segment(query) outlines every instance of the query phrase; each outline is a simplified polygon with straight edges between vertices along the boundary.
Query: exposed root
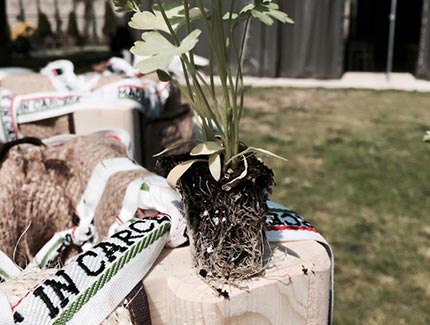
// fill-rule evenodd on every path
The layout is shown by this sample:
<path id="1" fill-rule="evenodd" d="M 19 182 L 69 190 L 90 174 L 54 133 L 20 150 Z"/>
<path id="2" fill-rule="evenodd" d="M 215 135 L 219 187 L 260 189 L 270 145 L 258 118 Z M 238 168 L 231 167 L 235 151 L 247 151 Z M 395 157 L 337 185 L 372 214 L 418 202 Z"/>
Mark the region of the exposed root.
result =
<path id="1" fill-rule="evenodd" d="M 12 256 L 12 260 L 16 263 L 17 259 L 18 247 L 22 239 L 25 235 L 31 226 L 32 222 L 30 221 L 26 227 L 20 235 L 14 248 Z M 29 264 L 28 260 L 27 259 L 27 255 L 25 254 L 19 253 L 24 257 L 25 261 L 25 266 Z"/>
<path id="2" fill-rule="evenodd" d="M 198 274 L 221 295 L 225 296 L 222 289 L 225 285 L 237 285 L 240 281 L 262 273 L 268 264 L 268 258 L 269 246 L 265 237 L 264 224 L 267 209 L 266 202 L 273 175 L 270 170 L 255 158 L 251 161 L 254 167 L 249 169 L 248 174 L 240 184 L 228 191 L 222 189 L 223 179 L 218 183 L 210 175 L 204 163 L 188 173 L 181 179 L 179 188 L 182 193 L 188 220 L 190 242 L 195 265 Z"/>

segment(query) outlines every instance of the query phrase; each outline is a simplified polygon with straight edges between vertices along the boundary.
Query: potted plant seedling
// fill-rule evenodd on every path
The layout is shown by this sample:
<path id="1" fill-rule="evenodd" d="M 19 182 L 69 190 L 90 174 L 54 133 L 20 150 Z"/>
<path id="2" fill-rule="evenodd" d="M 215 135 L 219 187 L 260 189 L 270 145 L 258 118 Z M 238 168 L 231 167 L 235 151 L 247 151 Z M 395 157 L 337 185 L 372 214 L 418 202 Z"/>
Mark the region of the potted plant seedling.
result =
<path id="1" fill-rule="evenodd" d="M 200 122 L 204 140 L 197 142 L 190 152 L 189 159 L 180 162 L 169 172 L 168 182 L 180 191 L 187 219 L 191 250 L 198 273 L 210 283 L 233 283 L 261 272 L 266 265 L 265 250 L 267 246 L 264 228 L 267 207 L 266 203 L 273 180 L 273 172 L 255 157 L 259 154 L 280 157 L 266 150 L 245 145 L 241 142 L 239 130 L 244 101 L 244 89 L 242 64 L 250 20 L 257 19 L 270 26 L 275 20 L 284 23 L 293 21 L 271 0 L 253 0 L 237 11 L 240 1 L 230 0 L 192 1 L 196 6 L 191 6 L 190 1 L 165 1 L 157 0 L 150 11 L 140 11 L 138 0 L 114 0 L 117 9 L 124 11 L 131 10 L 135 12 L 129 24 L 132 28 L 143 30 L 141 41 L 137 41 L 130 51 L 136 55 L 146 57 L 135 65 L 142 73 L 157 72 L 160 80 L 176 82 L 165 69 L 175 56 L 179 56 L 184 73 L 185 83 L 177 85 L 185 95 Z M 201 37 L 206 37 L 210 45 L 209 76 L 205 77 L 196 68 L 193 50 Z M 221 96 L 216 87 L 216 77 L 220 84 Z M 201 29 L 195 26 L 198 19 Z M 173 148 L 167 148 L 162 154 Z"/>

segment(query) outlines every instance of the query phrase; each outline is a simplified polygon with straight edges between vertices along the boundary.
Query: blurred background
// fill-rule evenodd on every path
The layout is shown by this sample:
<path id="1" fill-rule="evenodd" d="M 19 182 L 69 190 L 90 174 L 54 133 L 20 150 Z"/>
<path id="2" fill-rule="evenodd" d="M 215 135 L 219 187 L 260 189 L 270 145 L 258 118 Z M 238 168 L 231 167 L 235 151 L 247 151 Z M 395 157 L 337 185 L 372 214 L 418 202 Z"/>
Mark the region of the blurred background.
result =
<path id="1" fill-rule="evenodd" d="M 255 21 L 251 27 L 247 48 L 245 64 L 247 73 L 254 76 L 335 79 L 350 71 L 387 72 L 406 72 L 423 79 L 430 79 L 430 44 L 429 0 L 281 0 L 278 5 L 296 20 L 294 25 L 287 24 L 268 27 Z M 140 35 L 127 27 L 129 15 L 118 15 L 114 13 L 111 1 L 103 0 L 0 0 L 0 66 L 13 65 L 44 65 L 38 61 L 45 59 L 49 61 L 56 57 L 74 56 L 78 51 L 81 65 L 94 57 L 102 59 L 110 56 L 120 54 L 122 49 L 128 48 Z M 208 58 L 207 47 L 203 40 L 199 45 L 197 52 Z M 30 56 L 34 59 L 31 63 L 21 58 Z M 148 7 L 154 2 L 149 0 L 142 3 Z"/>

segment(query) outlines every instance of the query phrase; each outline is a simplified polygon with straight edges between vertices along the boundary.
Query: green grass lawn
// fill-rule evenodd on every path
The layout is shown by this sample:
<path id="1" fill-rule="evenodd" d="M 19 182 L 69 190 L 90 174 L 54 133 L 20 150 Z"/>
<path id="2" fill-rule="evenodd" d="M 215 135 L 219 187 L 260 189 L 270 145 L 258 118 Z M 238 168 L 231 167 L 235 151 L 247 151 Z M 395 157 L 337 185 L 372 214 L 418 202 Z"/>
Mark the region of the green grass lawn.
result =
<path id="1" fill-rule="evenodd" d="M 265 160 L 274 169 L 276 184 L 272 198 L 296 210 L 317 227 L 332 245 L 335 257 L 335 324 L 430 324 L 430 144 L 421 142 L 426 129 L 430 129 L 430 94 L 383 91 L 300 89 L 257 89 L 248 90 L 243 124 L 244 130 L 242 138 L 249 145 L 263 147 L 290 159 L 288 163 L 272 159 Z"/>

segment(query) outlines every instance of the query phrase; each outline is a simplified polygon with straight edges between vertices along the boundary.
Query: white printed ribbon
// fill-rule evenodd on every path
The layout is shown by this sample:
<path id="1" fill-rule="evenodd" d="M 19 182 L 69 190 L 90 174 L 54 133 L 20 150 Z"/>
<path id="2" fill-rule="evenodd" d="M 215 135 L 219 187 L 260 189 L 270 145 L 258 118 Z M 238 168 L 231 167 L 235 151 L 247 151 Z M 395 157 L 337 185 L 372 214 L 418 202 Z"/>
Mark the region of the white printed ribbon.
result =
<path id="1" fill-rule="evenodd" d="M 83 195 L 76 208 L 76 213 L 80 220 L 80 224 L 83 228 L 87 227 L 92 223 L 97 206 L 102 196 L 107 183 L 110 177 L 115 174 L 122 171 L 127 171 L 140 170 L 144 168 L 128 158 L 121 157 L 117 158 L 109 159 L 100 162 L 94 169 Z"/>
<path id="2" fill-rule="evenodd" d="M 131 141 L 130 134 L 129 136 L 128 132 L 123 129 L 105 129 L 103 130 L 98 130 L 87 135 L 92 136 L 100 136 L 110 138 L 114 140 L 118 141 L 122 143 L 126 149 L 127 157 L 132 160 L 134 160 L 134 156 Z M 73 135 L 73 137 L 77 137 L 79 135 Z"/>
<path id="3" fill-rule="evenodd" d="M 45 67 L 41 70 L 41 74 L 46 75 L 49 79 L 56 90 L 61 92 L 68 91 L 89 91 L 95 87 L 99 79 L 99 75 L 93 75 L 89 77 L 85 75 L 81 75 L 77 76 L 74 72 L 74 66 L 72 62 L 68 60 L 57 60 L 50 63 Z"/>
<path id="4" fill-rule="evenodd" d="M 97 324 L 113 311 L 149 269 L 168 240 L 168 230 L 171 226 L 170 218 L 163 214 L 155 214 L 151 218 L 141 219 L 131 218 L 130 222 L 125 222 L 111 237 L 75 258 L 64 268 L 38 286 L 13 307 L 14 322 L 5 324 L 60 324 L 66 323 L 73 324 L 83 323 L 88 324 Z M 296 213 L 284 206 L 268 201 L 269 210 L 266 222 L 266 233 L 269 241 L 283 241 L 316 240 L 325 246 L 332 262 L 329 324 L 332 319 L 333 295 L 333 257 L 330 247 L 324 238 L 315 228 Z M 134 250 L 132 246 L 138 243 L 136 238 L 140 238 L 136 230 L 153 230 L 162 224 L 167 225 L 163 232 L 163 239 L 158 240 L 156 249 L 144 251 L 132 261 L 129 261 L 129 252 Z M 133 193 L 140 185 L 139 196 L 144 192 L 150 192 L 151 177 L 133 181 L 126 193 Z M 124 200 L 128 208 L 123 208 L 124 216 L 131 215 L 137 199 L 131 199 L 132 196 L 137 197 L 136 192 L 134 195 L 128 194 Z M 10 319 L 11 312 L 7 309 L 7 305 L 3 305 L 4 313 L 2 313 L 4 319 Z M 161 180 L 156 178 L 152 180 L 152 186 Z M 152 238 L 152 234 L 148 234 L 147 238 Z M 115 271 L 121 268 L 123 272 Z"/>
<path id="5" fill-rule="evenodd" d="M 12 111 L 13 105 L 13 98 L 9 92 L 0 89 L 0 142 L 6 142 L 16 140 L 19 136 L 18 126 L 15 112 Z"/>
<path id="6" fill-rule="evenodd" d="M 0 290 L 0 325 L 11 325 L 15 324 L 11 307 L 8 299 L 4 293 Z"/>
<path id="7" fill-rule="evenodd" d="M 106 64 L 105 70 L 103 73 L 104 75 L 117 74 L 124 74 L 128 77 L 136 77 L 140 75 L 141 75 L 139 71 L 131 66 L 132 65 L 125 60 L 125 59 L 117 57 L 111 57 Z"/>
<path id="8" fill-rule="evenodd" d="M 16 116 L 16 124 L 33 122 L 36 121 L 68 114 L 78 110 L 83 109 L 82 103 L 84 99 L 82 94 L 78 92 L 65 92 L 61 93 L 57 92 L 39 92 L 41 93 L 36 93 L 12 96 L 10 111 Z"/>
<path id="9" fill-rule="evenodd" d="M 121 229 L 122 224 L 132 219 L 135 215 L 138 209 L 143 213 L 143 217 L 155 216 L 160 213 L 169 215 L 172 224 L 167 245 L 174 248 L 188 241 L 185 235 L 186 229 L 186 223 L 181 206 L 181 196 L 169 186 L 166 179 L 158 175 L 150 174 L 152 175 L 137 179 L 130 183 L 127 189 L 123 200 L 121 209 L 115 221 L 108 231 L 110 235 Z"/>
<path id="10" fill-rule="evenodd" d="M 120 142 L 125 146 L 129 158 L 116 158 L 114 163 L 116 167 L 112 169 L 105 168 L 112 163 L 106 162 L 105 166 L 99 165 L 95 167 L 96 175 L 101 176 L 101 179 L 95 176 L 91 176 L 84 193 L 88 191 L 97 191 L 96 196 L 89 199 L 84 203 L 84 196 L 80 200 L 77 210 L 83 210 L 88 203 L 91 209 L 86 211 L 80 211 L 85 221 L 76 227 L 55 233 L 53 237 L 44 245 L 34 257 L 34 261 L 39 267 L 44 268 L 48 266 L 55 261 L 61 252 L 68 246 L 72 244 L 83 245 L 83 249 L 90 248 L 95 241 L 97 235 L 95 227 L 91 224 L 95 211 L 91 210 L 96 208 L 103 192 L 108 179 L 112 174 L 118 171 L 133 170 L 143 168 L 131 161 L 133 156 L 130 137 L 126 131 L 118 129 L 111 130 L 103 130 L 92 133 L 90 136 L 101 136 L 108 137 Z M 44 140 L 45 144 L 55 146 L 77 136 L 75 135 L 60 135 Z M 92 215 L 85 215 L 90 212 Z M 91 199 L 96 201 L 90 201 Z"/>
<path id="11" fill-rule="evenodd" d="M 22 123 L 27 123 L 60 116 L 82 110 L 87 110 L 92 108 L 109 107 L 122 107 L 127 106 L 138 110 L 150 118 L 156 118 L 160 116 L 170 93 L 170 83 L 157 83 L 151 80 L 133 78 L 129 78 L 112 83 L 91 92 L 79 92 L 75 91 L 59 92 L 44 92 L 13 96 L 9 93 L 5 91 L 0 91 L 0 142 L 6 142 L 14 140 L 20 137 L 18 125 Z"/>
<path id="12" fill-rule="evenodd" d="M 21 271 L 11 259 L 4 253 L 0 250 L 0 282 L 6 281 L 6 280 L 17 277 L 21 272 Z"/>
<path id="13" fill-rule="evenodd" d="M 330 245 L 320 233 L 317 229 L 295 212 L 284 206 L 268 200 L 268 214 L 266 220 L 266 235 L 268 240 L 272 242 L 285 241 L 285 242 L 313 240 L 318 242 L 324 246 L 331 261 L 330 288 L 329 321 L 328 322 L 330 325 L 333 321 L 334 291 L 334 256 Z"/>
<path id="14" fill-rule="evenodd" d="M 107 183 L 110 177 L 115 174 L 122 171 L 142 170 L 144 168 L 128 158 L 120 157 L 111 159 L 104 160 L 97 164 L 87 184 L 87 186 L 76 208 L 76 214 L 79 218 L 79 225 L 70 229 L 56 233 L 42 248 L 34 257 L 34 262 L 38 265 L 43 268 L 47 266 L 54 261 L 64 248 L 72 243 L 81 247 L 85 250 L 92 246 L 97 240 L 97 232 L 93 224 L 94 215 Z"/>
<path id="15" fill-rule="evenodd" d="M 37 286 L 14 306 L 12 307 L 15 324 L 32 324 L 36 325 L 51 324 L 98 324 L 110 314 L 149 270 L 166 243 L 170 226 L 170 219 L 163 215 L 148 219 L 138 219 L 127 224 L 124 230 L 116 233 L 87 251 L 75 257 L 63 268 Z"/>

